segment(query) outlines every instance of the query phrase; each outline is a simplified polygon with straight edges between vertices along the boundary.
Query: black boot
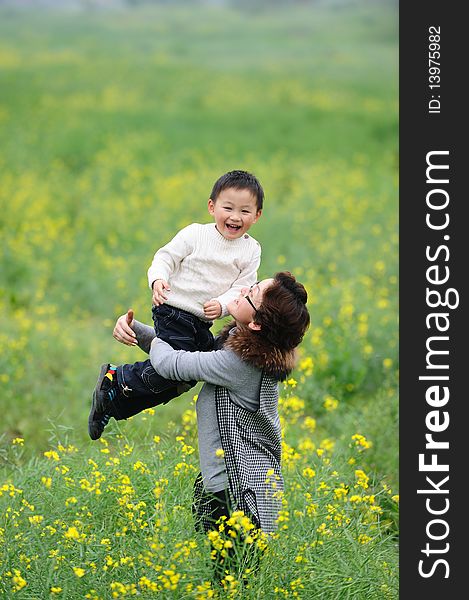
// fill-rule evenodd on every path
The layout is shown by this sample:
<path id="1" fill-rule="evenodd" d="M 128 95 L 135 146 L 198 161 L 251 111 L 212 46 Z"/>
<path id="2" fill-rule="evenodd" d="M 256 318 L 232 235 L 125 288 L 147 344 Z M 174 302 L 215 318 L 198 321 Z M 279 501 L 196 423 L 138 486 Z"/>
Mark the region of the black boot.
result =
<path id="1" fill-rule="evenodd" d="M 111 417 L 115 416 L 113 408 L 115 400 L 122 394 L 117 379 L 115 366 L 107 363 L 101 366 L 100 373 L 95 387 L 93 392 L 91 409 L 89 414 L 88 423 L 88 431 L 92 440 L 96 440 L 100 438 Z"/>

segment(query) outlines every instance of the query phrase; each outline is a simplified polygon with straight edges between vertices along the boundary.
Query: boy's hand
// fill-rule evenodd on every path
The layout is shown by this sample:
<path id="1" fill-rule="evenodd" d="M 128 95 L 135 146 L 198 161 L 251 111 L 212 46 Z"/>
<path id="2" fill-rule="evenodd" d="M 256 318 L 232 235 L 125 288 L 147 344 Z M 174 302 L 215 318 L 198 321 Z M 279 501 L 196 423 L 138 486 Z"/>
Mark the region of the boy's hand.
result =
<path id="1" fill-rule="evenodd" d="M 164 279 L 158 279 L 153 282 L 153 290 L 152 301 L 155 306 L 158 306 L 162 304 L 167 300 L 167 296 L 165 295 L 165 291 L 170 291 L 170 286 Z"/>
<path id="2" fill-rule="evenodd" d="M 134 317 L 134 313 L 132 309 L 128 309 L 127 313 L 121 316 L 117 319 L 116 324 L 113 331 L 113 337 L 118 341 L 127 345 L 132 346 L 136 346 L 137 342 L 136 335 L 132 328 Z"/>
<path id="3" fill-rule="evenodd" d="M 216 300 L 211 300 L 206 302 L 205 302 L 203 306 L 205 315 L 208 319 L 213 320 L 221 316 L 222 312 L 222 308 L 220 302 Z"/>

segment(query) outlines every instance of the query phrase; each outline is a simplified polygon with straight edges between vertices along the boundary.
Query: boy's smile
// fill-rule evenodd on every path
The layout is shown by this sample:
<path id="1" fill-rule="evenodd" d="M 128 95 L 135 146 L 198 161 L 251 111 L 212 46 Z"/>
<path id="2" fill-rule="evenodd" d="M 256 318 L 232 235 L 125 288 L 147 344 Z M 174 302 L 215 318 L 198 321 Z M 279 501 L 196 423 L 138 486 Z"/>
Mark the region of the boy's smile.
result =
<path id="1" fill-rule="evenodd" d="M 221 191 L 216 200 L 209 199 L 208 204 L 208 210 L 215 220 L 217 230 L 227 239 L 238 239 L 257 221 L 260 216 L 262 211 L 257 209 L 256 197 L 248 189 L 242 189 L 228 188 Z"/>

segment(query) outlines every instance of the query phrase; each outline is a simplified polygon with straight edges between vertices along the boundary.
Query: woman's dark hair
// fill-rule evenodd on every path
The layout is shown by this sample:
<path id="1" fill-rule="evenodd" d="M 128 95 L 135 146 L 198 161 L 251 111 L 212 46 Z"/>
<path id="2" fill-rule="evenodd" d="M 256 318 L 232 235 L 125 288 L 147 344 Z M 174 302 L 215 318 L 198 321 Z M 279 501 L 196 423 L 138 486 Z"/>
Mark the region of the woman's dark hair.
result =
<path id="1" fill-rule="evenodd" d="M 310 323 L 310 317 L 306 306 L 307 298 L 307 292 L 303 285 L 297 281 L 290 272 L 280 272 L 275 275 L 273 284 L 265 289 L 261 305 L 254 316 L 254 322 L 261 325 L 260 334 L 274 346 L 286 351 L 290 351 L 300 344 Z"/>
<path id="2" fill-rule="evenodd" d="M 233 188 L 239 190 L 249 190 L 256 199 L 256 204 L 258 212 L 263 208 L 264 194 L 263 188 L 257 178 L 252 174 L 248 172 L 240 170 L 233 170 L 221 176 L 214 184 L 210 197 L 214 203 L 222 191 L 226 189 Z"/>

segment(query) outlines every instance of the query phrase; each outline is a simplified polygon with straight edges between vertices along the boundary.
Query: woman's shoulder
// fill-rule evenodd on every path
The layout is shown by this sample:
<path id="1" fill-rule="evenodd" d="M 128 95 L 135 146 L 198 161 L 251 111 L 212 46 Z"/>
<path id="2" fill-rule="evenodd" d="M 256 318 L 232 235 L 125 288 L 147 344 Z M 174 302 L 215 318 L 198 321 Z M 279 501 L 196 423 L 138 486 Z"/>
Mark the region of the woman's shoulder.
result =
<path id="1" fill-rule="evenodd" d="M 235 335 L 228 335 L 223 347 L 230 349 L 241 359 L 253 367 L 278 380 L 282 380 L 286 378 L 293 369 L 296 363 L 296 350 L 284 351 L 271 345 L 266 339 L 254 333 L 247 327 L 239 327 L 236 331 Z"/>

